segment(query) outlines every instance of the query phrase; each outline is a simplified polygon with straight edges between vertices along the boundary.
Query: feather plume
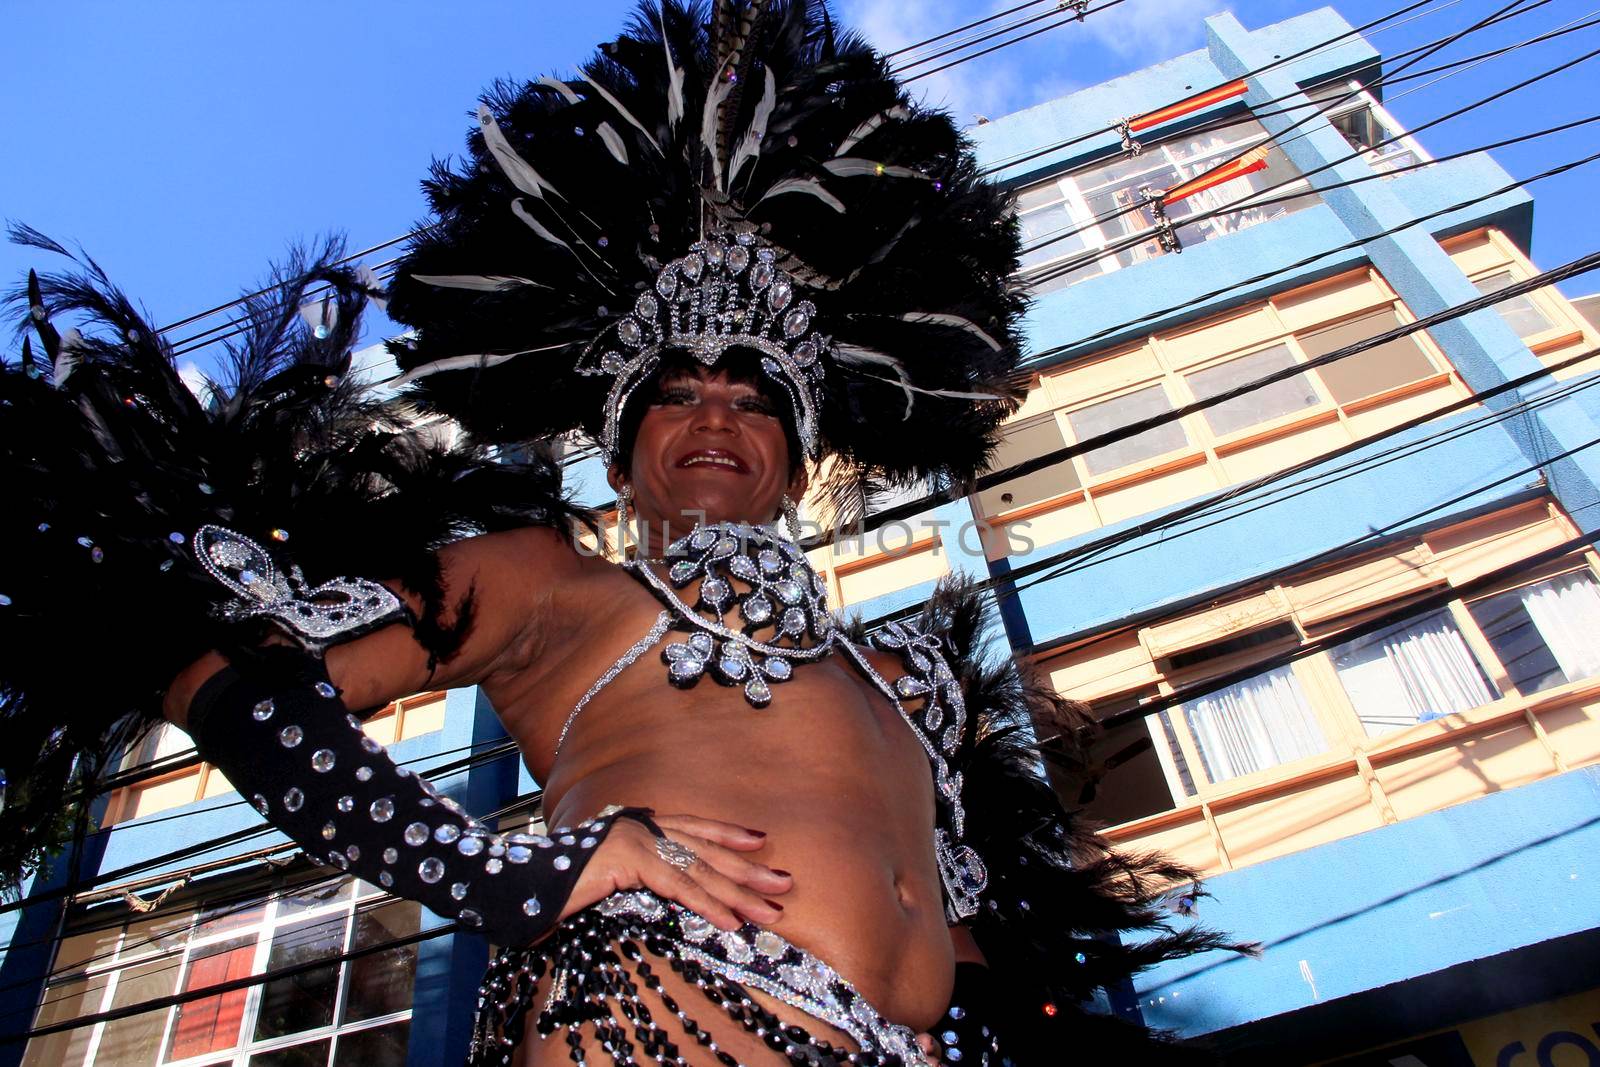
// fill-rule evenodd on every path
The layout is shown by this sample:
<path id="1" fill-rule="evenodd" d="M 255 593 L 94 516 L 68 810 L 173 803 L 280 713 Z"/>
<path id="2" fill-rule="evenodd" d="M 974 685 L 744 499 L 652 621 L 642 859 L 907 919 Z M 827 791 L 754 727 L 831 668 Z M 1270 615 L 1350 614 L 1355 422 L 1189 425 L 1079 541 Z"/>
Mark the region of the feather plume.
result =
<path id="1" fill-rule="evenodd" d="M 624 166 L 628 165 L 628 155 L 621 137 L 609 123 L 602 122 L 598 125 L 597 132 L 608 150 L 617 161 Z"/>
<path id="2" fill-rule="evenodd" d="M 822 165 L 828 172 L 840 177 L 859 176 L 868 176 L 923 179 L 932 180 L 929 176 L 912 168 L 884 164 L 876 161 L 850 157 L 841 157 L 824 161 Z"/>
<path id="3" fill-rule="evenodd" d="M 662 151 L 661 145 L 657 142 L 654 135 L 610 92 L 587 74 L 580 74 L 584 79 L 623 119 L 642 133 L 648 143 L 655 147 L 658 153 Z"/>
<path id="4" fill-rule="evenodd" d="M 862 140 L 874 132 L 886 122 L 892 119 L 902 119 L 908 117 L 910 113 L 905 107 L 894 107 L 874 115 L 851 131 L 839 144 L 834 151 L 834 156 L 842 156 L 851 150 Z"/>
<path id="5" fill-rule="evenodd" d="M 664 10 L 658 6 L 656 11 L 658 24 L 661 32 L 662 44 L 668 76 L 667 103 L 667 124 L 670 129 L 676 129 L 685 113 L 684 87 L 685 71 L 674 61 L 665 22 Z"/>
<path id="6" fill-rule="evenodd" d="M 576 105 L 581 103 L 581 99 L 565 81 L 549 76 L 543 76 L 537 79 L 537 84 L 544 85 L 557 91 L 569 105 Z"/>
<path id="7" fill-rule="evenodd" d="M 520 199 L 512 201 L 510 206 L 512 213 L 528 227 L 545 240 L 571 251 L 571 246 L 565 241 L 558 237 L 529 213 Z"/>
<path id="8" fill-rule="evenodd" d="M 456 275 L 436 275 L 412 274 L 411 278 L 424 284 L 442 287 L 489 292 L 495 292 L 525 286 L 549 288 L 543 284 L 526 278 L 510 276 Z"/>
<path id="9" fill-rule="evenodd" d="M 226 525 L 267 546 L 280 564 L 297 563 L 314 583 L 339 574 L 398 580 L 422 596 L 426 636 L 444 658 L 461 633 L 438 622 L 442 598 L 431 550 L 471 532 L 537 523 L 561 527 L 582 516 L 559 496 L 559 469 L 546 457 L 517 468 L 496 464 L 475 447 L 447 445 L 412 423 L 404 408 L 353 378 L 349 370 L 368 290 L 354 270 L 332 266 L 344 256 L 341 243 L 293 254 L 242 307 L 243 331 L 216 354 L 221 366 L 199 400 L 179 373 L 173 350 L 142 314 L 86 256 L 67 272 L 40 275 L 6 301 L 37 332 L 52 335 L 76 367 L 52 382 L 33 359 L 0 363 L 0 472 L 9 496 L 0 524 L 0 587 L 10 601 L 0 613 L 0 638 L 9 652 L 0 663 L 0 766 L 10 783 L 0 817 L 0 890 L 9 889 L 65 841 L 98 792 L 96 782 L 159 720 L 162 692 L 178 672 L 210 647 L 244 658 L 264 636 L 259 626 L 226 624 L 212 610 L 231 594 L 211 579 L 189 551 L 193 532 L 205 522 Z M 96 671 L 61 671 L 59 653 L 66 647 L 93 649 Z M 329 312 L 313 326 L 300 315 L 309 293 L 329 290 Z M 55 255 L 64 251 L 55 242 L 27 241 Z M 51 320 L 69 317 L 75 324 L 58 332 Z"/>
<path id="10" fill-rule="evenodd" d="M 776 105 L 776 83 L 773 71 L 769 67 L 764 70 L 765 87 L 763 94 L 744 136 L 729 165 L 727 180 L 730 187 L 735 182 L 744 162 L 758 158 L 771 115 Z"/>
<path id="11" fill-rule="evenodd" d="M 799 193 L 817 198 L 842 215 L 847 211 L 845 204 L 822 186 L 820 182 L 813 178 L 793 178 L 776 184 L 766 191 L 759 203 L 781 195 Z"/>
<path id="12" fill-rule="evenodd" d="M 506 140 L 497 123 L 486 105 L 481 105 L 478 114 L 485 143 L 504 174 L 522 192 L 543 200 L 545 189 L 556 191 L 526 161 L 519 156 Z"/>

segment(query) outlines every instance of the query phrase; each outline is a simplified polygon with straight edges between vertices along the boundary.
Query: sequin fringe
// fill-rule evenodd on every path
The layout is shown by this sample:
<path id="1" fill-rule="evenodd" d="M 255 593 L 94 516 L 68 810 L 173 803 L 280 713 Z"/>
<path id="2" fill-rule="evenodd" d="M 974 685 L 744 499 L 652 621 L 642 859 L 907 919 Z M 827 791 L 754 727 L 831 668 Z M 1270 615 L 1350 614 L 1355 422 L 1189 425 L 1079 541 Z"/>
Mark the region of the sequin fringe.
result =
<path id="1" fill-rule="evenodd" d="M 687 939 L 684 924 L 705 920 L 643 892 L 617 895 L 564 921 L 548 940 L 533 948 L 504 950 L 492 962 L 482 984 L 468 1067 L 508 1067 L 525 1035 L 538 986 L 548 976 L 549 988 L 533 1025 L 544 1040 L 564 1029 L 569 1058 L 579 1067 L 587 1067 L 590 1051 L 581 1028 L 590 1023 L 601 1052 L 615 1065 L 654 1063 L 687 1067 L 683 1045 L 703 1046 L 723 1067 L 743 1067 L 663 985 L 650 956 L 698 987 L 710 1002 L 789 1063 L 811 1067 L 903 1067 L 920 1061 L 910 1029 L 887 1023 L 840 978 L 833 987 L 847 999 L 858 1025 L 872 1019 L 867 1036 L 894 1048 L 854 1051 L 816 1038 L 801 1026 L 786 1023 L 752 999 L 744 985 L 719 971 L 742 971 L 759 980 L 760 975 L 716 958 Z M 658 1017 L 639 990 L 641 982 L 670 1018 Z M 784 942 L 789 960 L 802 951 Z M 831 968 L 805 954 L 820 969 L 832 976 Z M 761 936 L 748 926 L 739 936 Z M 797 989 L 794 1000 L 813 999 Z M 676 1041 L 668 1026 L 682 1032 Z"/>

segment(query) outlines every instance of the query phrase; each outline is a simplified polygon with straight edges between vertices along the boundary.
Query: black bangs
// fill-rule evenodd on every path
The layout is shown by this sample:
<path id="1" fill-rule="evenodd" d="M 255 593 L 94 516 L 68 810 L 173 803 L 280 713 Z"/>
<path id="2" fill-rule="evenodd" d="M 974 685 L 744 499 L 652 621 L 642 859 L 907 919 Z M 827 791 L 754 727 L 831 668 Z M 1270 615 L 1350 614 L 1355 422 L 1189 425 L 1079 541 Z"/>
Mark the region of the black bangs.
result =
<path id="1" fill-rule="evenodd" d="M 783 425 L 788 452 L 788 470 L 791 477 L 804 463 L 804 451 L 797 432 L 797 422 L 791 399 L 784 387 L 762 369 L 759 353 L 752 348 L 734 347 L 724 351 L 715 366 L 709 368 L 682 349 L 664 352 L 657 368 L 633 393 L 623 410 L 619 430 L 619 463 L 626 471 L 631 465 L 637 433 L 650 404 L 660 398 L 664 388 L 676 381 L 722 376 L 732 383 L 749 386 L 774 407 Z"/>

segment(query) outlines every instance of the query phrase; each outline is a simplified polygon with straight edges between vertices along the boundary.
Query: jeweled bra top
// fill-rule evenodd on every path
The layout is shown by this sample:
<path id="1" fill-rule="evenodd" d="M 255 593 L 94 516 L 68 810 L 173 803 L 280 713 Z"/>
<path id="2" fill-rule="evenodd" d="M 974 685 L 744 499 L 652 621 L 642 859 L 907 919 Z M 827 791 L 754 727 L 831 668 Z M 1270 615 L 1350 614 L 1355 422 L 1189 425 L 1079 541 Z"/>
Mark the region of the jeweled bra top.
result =
<path id="1" fill-rule="evenodd" d="M 960 686 L 945 657 L 943 636 L 922 632 L 914 624 L 892 623 L 871 637 L 872 645 L 898 654 L 907 673 L 891 683 L 875 669 L 861 648 L 845 638 L 827 609 L 825 584 L 798 546 L 762 526 L 727 522 L 699 525 L 667 547 L 665 580 L 641 560 L 621 564 L 665 606 L 649 631 L 622 654 L 581 697 L 568 716 L 556 741 L 557 755 L 577 717 L 597 693 L 671 631 L 683 636 L 661 648 L 669 683 L 689 689 L 708 676 L 721 685 L 740 687 L 753 708 L 766 709 L 774 699 L 773 686 L 791 679 L 795 670 L 839 651 L 895 706 L 922 746 L 931 764 L 938 801 L 934 845 L 946 893 L 946 916 L 953 922 L 973 914 L 988 877 L 977 854 L 963 843 L 962 777 L 948 763 L 959 745 L 967 718 Z M 698 581 L 695 603 L 687 602 L 679 591 Z M 924 701 L 914 714 L 904 702 Z"/>

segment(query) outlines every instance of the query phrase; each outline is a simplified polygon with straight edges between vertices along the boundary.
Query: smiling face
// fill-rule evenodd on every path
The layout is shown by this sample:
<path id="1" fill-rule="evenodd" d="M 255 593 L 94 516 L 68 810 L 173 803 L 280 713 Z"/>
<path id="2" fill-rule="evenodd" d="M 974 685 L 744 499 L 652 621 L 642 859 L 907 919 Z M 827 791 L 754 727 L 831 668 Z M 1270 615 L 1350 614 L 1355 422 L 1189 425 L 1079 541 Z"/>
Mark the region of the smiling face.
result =
<path id="1" fill-rule="evenodd" d="M 733 360 L 733 374 L 726 362 L 712 368 L 681 364 L 662 372 L 652 393 L 644 390 L 635 403 L 645 403 L 627 460 L 627 471 L 613 465 L 607 476 L 613 490 L 631 484 L 636 520 L 648 530 L 644 551 L 648 554 L 662 550 L 661 531 L 667 530 L 667 541 L 685 534 L 698 520 L 767 523 L 780 514 L 783 496 L 799 501 L 808 480 L 803 462 L 791 463 L 791 435 L 784 424 L 789 412 L 763 385 L 759 373 L 748 374 Z"/>

